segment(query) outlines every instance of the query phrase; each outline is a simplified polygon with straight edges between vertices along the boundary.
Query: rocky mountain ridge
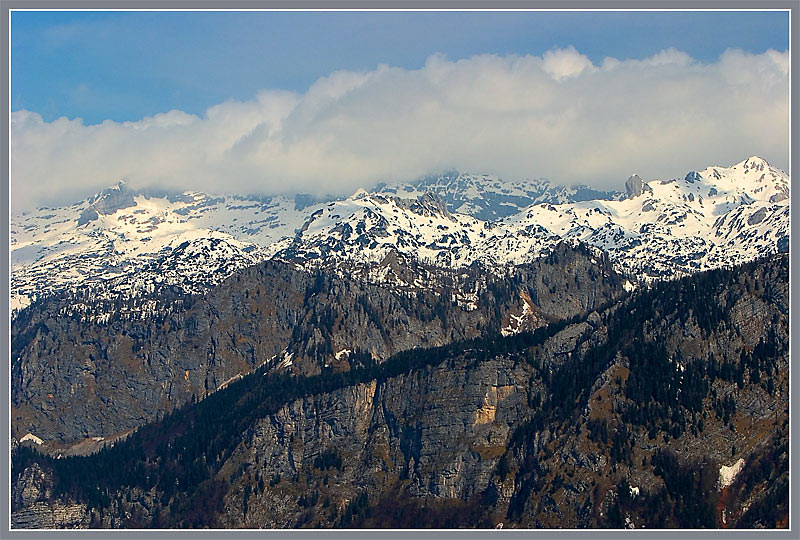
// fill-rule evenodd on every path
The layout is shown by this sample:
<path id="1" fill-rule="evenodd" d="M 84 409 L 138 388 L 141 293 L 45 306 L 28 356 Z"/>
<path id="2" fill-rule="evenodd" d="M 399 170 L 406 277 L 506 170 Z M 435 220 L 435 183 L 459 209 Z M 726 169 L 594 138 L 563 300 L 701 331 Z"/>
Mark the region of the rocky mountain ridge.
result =
<path id="1" fill-rule="evenodd" d="M 362 276 L 323 271 L 311 272 L 292 263 L 271 260 L 243 269 L 202 295 L 189 295 L 170 289 L 158 289 L 134 302 L 123 297 L 98 303 L 90 288 L 78 297 L 71 293 L 42 300 L 22 311 L 12 325 L 12 413 L 14 433 L 18 438 L 29 432 L 57 446 L 86 438 L 108 437 L 140 425 L 177 406 L 210 393 L 263 365 L 304 375 L 351 370 L 365 361 L 379 362 L 403 350 L 441 345 L 491 332 L 510 335 L 597 308 L 623 294 L 623 281 L 613 270 L 607 258 L 562 244 L 548 257 L 511 269 L 502 278 L 475 268 L 446 272 L 439 268 L 416 265 L 398 258 L 381 264 L 383 282 Z M 103 318 L 92 317 L 93 309 L 104 313 Z"/>
<path id="2" fill-rule="evenodd" d="M 555 188 L 539 181 L 511 185 L 487 176 L 448 174 L 404 186 L 383 186 L 342 199 L 318 200 L 311 197 L 214 197 L 199 193 L 139 193 L 121 183 L 73 206 L 39 211 L 12 219 L 12 443 L 24 463 L 13 485 L 17 526 L 373 526 L 388 523 L 408 526 L 395 509 L 461 526 L 701 526 L 782 522 L 788 378 L 788 261 L 789 177 L 757 157 L 729 167 L 712 167 L 671 180 L 647 182 L 632 174 L 624 194 L 591 192 L 586 188 Z M 132 476 L 149 471 L 145 485 L 96 478 L 105 491 L 89 492 L 55 461 L 97 452 L 102 462 L 129 443 L 149 459 Z M 171 454 L 179 434 L 196 462 Z"/>
<path id="3" fill-rule="evenodd" d="M 16 447 L 13 464 L 12 524 L 18 528 L 46 522 L 61 526 L 146 527 L 402 527 L 558 528 L 594 527 L 629 528 L 784 527 L 788 525 L 788 255 L 776 255 L 742 266 L 703 273 L 644 289 L 590 313 L 506 337 L 494 334 L 433 349 L 407 350 L 379 364 L 366 364 L 351 371 L 299 378 L 264 367 L 195 404 L 188 405 L 93 456 L 53 459 L 36 453 L 28 443 Z"/>
<path id="4" fill-rule="evenodd" d="M 608 252 L 616 269 L 635 284 L 735 264 L 788 249 L 789 177 L 756 156 L 730 167 L 710 167 L 678 179 L 646 182 L 634 175 L 626 184 L 626 194 L 594 191 L 585 187 L 561 188 L 542 181 L 504 182 L 495 177 L 450 173 L 399 186 L 382 185 L 371 192 L 361 190 L 347 199 L 320 201 L 308 196 L 278 197 L 213 196 L 200 193 L 137 193 L 121 183 L 75 205 L 11 216 L 12 306 L 13 314 L 40 296 L 94 284 L 98 296 L 134 295 L 158 285 L 174 286 L 189 294 L 208 290 L 234 271 L 276 256 L 316 268 L 319 260 L 339 260 L 346 268 L 353 264 L 374 264 L 393 250 L 424 263 L 446 267 L 463 267 L 478 262 L 491 271 L 540 258 L 561 241 L 582 242 Z"/>

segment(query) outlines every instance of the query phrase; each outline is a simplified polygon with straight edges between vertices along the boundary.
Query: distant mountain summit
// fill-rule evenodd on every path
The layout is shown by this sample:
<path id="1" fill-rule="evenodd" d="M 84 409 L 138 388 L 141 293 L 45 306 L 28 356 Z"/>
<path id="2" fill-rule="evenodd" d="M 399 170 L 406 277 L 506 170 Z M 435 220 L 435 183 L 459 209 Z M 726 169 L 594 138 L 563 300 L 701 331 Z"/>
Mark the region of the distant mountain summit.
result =
<path id="1" fill-rule="evenodd" d="M 134 197 L 136 193 L 128 187 L 124 181 L 120 181 L 115 185 L 104 190 L 90 199 L 89 206 L 83 211 L 78 219 L 78 226 L 84 225 L 96 219 L 101 215 L 109 215 L 117 212 L 115 211 L 137 205 Z"/>
<path id="2" fill-rule="evenodd" d="M 607 252 L 616 270 L 634 283 L 680 276 L 697 271 L 744 262 L 766 254 L 789 250 L 789 176 L 755 155 L 730 167 L 713 166 L 672 179 L 646 181 L 634 173 L 624 184 L 625 192 L 601 192 L 585 186 L 555 186 L 544 180 L 506 182 L 497 177 L 452 171 L 413 182 L 362 189 L 347 198 L 328 200 L 307 195 L 266 197 L 239 195 L 214 196 L 197 192 L 173 193 L 138 192 L 121 182 L 77 204 L 12 215 L 10 235 L 12 268 L 11 305 L 12 312 L 51 292 L 95 284 L 112 294 L 134 295 L 157 284 L 198 293 L 219 283 L 236 270 L 273 257 L 294 261 L 302 266 L 377 265 L 392 252 L 428 264 L 454 269 L 478 263 L 491 271 L 510 265 L 526 263 L 549 253 L 558 242 L 579 242 Z"/>
<path id="3" fill-rule="evenodd" d="M 517 181 L 505 181 L 496 176 L 485 174 L 476 174 L 453 171 L 449 171 L 438 175 L 427 176 L 414 183 L 378 187 L 377 192 L 390 194 L 402 197 L 417 197 L 427 192 L 435 193 L 441 198 L 452 212 L 467 214 L 484 221 L 490 221 L 509 216 L 533 204 L 541 203 L 560 204 L 596 199 L 611 199 L 621 196 L 616 192 L 599 191 L 584 185 L 562 186 L 551 184 L 547 179 L 540 179 Z"/>
<path id="4" fill-rule="evenodd" d="M 652 194 L 652 189 L 645 183 L 641 179 L 635 172 L 628 179 L 625 184 L 626 191 L 628 198 L 633 198 L 641 196 L 645 192 Z"/>
<path id="5" fill-rule="evenodd" d="M 546 254 L 561 241 L 581 242 L 608 252 L 616 267 L 635 282 L 684 275 L 696 271 L 741 263 L 765 254 L 786 250 L 788 243 L 788 177 L 759 159 L 752 158 L 731 167 L 713 167 L 689 173 L 683 178 L 646 182 L 635 173 L 626 182 L 626 197 L 608 193 L 606 198 L 567 201 L 563 203 L 535 202 L 491 222 L 476 217 L 490 211 L 498 213 L 513 206 L 510 197 L 522 197 L 523 189 L 512 189 L 491 178 L 482 183 L 474 176 L 451 176 L 407 186 L 384 188 L 378 192 L 332 203 L 315 213 L 286 250 L 278 252 L 278 256 L 311 261 L 380 261 L 389 251 L 397 251 L 430 264 L 452 267 L 465 266 L 478 262 L 489 268 L 526 263 Z M 418 201 L 431 200 L 438 191 L 418 192 L 421 186 L 443 191 L 440 200 L 450 200 L 451 215 L 422 215 L 410 211 L 414 205 L 402 196 L 414 195 Z M 525 196 L 552 197 L 554 192 L 535 182 Z M 496 207 L 476 194 L 494 192 Z M 560 195 L 569 198 L 565 190 Z"/>

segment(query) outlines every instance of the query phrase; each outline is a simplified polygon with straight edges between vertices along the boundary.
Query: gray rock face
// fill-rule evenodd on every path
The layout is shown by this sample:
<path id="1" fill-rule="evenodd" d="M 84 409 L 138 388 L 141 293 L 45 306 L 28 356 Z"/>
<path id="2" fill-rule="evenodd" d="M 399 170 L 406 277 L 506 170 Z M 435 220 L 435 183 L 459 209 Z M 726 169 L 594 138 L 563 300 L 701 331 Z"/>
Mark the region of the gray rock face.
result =
<path id="1" fill-rule="evenodd" d="M 287 478 L 313 473 L 315 459 L 326 452 L 337 452 L 347 463 L 342 472 L 332 471 L 335 481 L 354 496 L 361 487 L 376 495 L 395 481 L 402 481 L 412 496 L 468 499 L 486 488 L 516 422 L 520 422 L 527 399 L 530 368 L 522 365 L 515 367 L 511 361 L 498 360 L 485 363 L 473 370 L 464 365 L 445 365 L 380 383 L 373 382 L 343 389 L 334 393 L 293 402 L 254 426 L 251 438 L 243 443 L 231 462 L 242 460 L 252 464 L 264 478 L 280 477 Z M 281 500 L 289 494 L 277 489 L 267 498 L 251 505 L 251 513 L 264 516 L 272 526 L 292 526 L 297 510 Z M 232 505 L 241 504 L 233 497 Z"/>
<path id="2" fill-rule="evenodd" d="M 698 172 L 694 171 L 690 171 L 685 177 L 685 181 L 689 183 L 694 183 L 694 182 L 702 180 L 703 177 Z"/>
<path id="3" fill-rule="evenodd" d="M 775 194 L 770 197 L 770 202 L 775 203 L 785 200 L 789 198 L 789 191 L 788 187 L 784 186 L 779 186 L 779 192 Z"/>
<path id="4" fill-rule="evenodd" d="M 646 192 L 652 193 L 652 188 L 648 185 L 642 181 L 642 179 L 636 174 L 632 174 L 628 179 L 625 184 L 626 191 L 628 198 L 634 198 L 639 196 Z"/>
<path id="5" fill-rule="evenodd" d="M 445 203 L 439 196 L 432 192 L 427 192 L 418 199 L 420 207 L 420 210 L 423 210 L 422 215 L 429 215 L 423 211 L 445 216 L 450 216 Z"/>
<path id="6" fill-rule="evenodd" d="M 102 191 L 90 200 L 90 204 L 87 208 L 83 210 L 78 219 L 78 226 L 82 226 L 99 218 L 99 215 L 110 215 L 121 209 L 137 205 L 134 198 L 137 193 L 129 188 L 124 181 L 120 181 L 116 185 Z"/>
<path id="7" fill-rule="evenodd" d="M 446 353 L 428 363 L 410 363 L 381 376 L 370 370 L 349 382 L 285 401 L 237 425 L 237 435 L 205 476 L 221 498 L 212 522 L 221 527 L 332 527 L 363 497 L 380 516 L 397 516 L 411 507 L 379 507 L 384 501 L 419 501 L 417 508 L 462 508 L 486 512 L 509 527 L 608 527 L 608 515 L 624 479 L 649 504 L 669 482 L 651 459 L 661 450 L 677 455 L 681 462 L 699 467 L 710 477 L 741 456 L 766 480 L 741 481 L 729 494 L 737 503 L 763 501 L 774 480 L 788 478 L 788 459 L 781 462 L 780 443 L 788 441 L 788 256 L 776 256 L 745 267 L 658 286 L 656 291 L 640 290 L 619 303 L 590 314 L 535 345 L 513 339 Z M 16 522 L 61 527 L 92 522 L 115 528 L 158 523 L 186 526 L 187 513 L 196 518 L 197 491 L 178 502 L 156 488 L 146 493 L 123 485 L 104 508 L 84 509 L 74 501 L 52 500 L 54 481 L 34 462 L 11 484 Z M 739 384 L 722 366 L 730 359 L 744 361 L 769 339 L 774 350 L 762 359 L 771 369 L 750 367 Z M 260 375 L 219 401 L 246 415 L 253 410 L 246 391 L 261 396 Z M 698 408 L 691 410 L 669 395 L 637 395 L 637 387 L 702 393 Z M 636 414 L 636 408 L 669 402 L 676 408 L 648 428 L 651 416 Z M 636 525 L 657 526 L 647 504 L 626 507 Z M 715 402 L 727 396 L 735 400 L 735 411 L 724 416 Z M 718 493 L 700 485 L 709 504 L 719 501 Z M 177 453 L 165 458 L 167 464 L 184 456 L 177 437 Z M 487 518 L 469 515 L 463 523 L 485 523 Z M 648 340 L 664 347 L 664 353 L 643 346 Z M 189 439 L 186 448 L 195 448 L 201 439 Z M 677 417 L 670 429 L 660 427 Z"/>
<path id="8" fill-rule="evenodd" d="M 765 217 L 767 212 L 767 208 L 761 208 L 750 216 L 749 216 L 747 221 L 748 225 L 754 225 L 762 222 Z"/>
<path id="9" fill-rule="evenodd" d="M 410 199 L 394 198 L 399 208 L 406 208 L 419 215 L 426 216 L 441 216 L 451 220 L 454 219 L 448 210 L 445 202 L 435 193 L 427 190 L 424 194 L 419 196 L 416 200 Z"/>
<path id="10" fill-rule="evenodd" d="M 83 211 L 79 217 L 78 222 L 78 227 L 86 224 L 97 219 L 98 219 L 99 215 L 96 209 L 92 205 Z"/>
<path id="11" fill-rule="evenodd" d="M 44 471 L 37 463 L 33 463 L 18 477 L 12 486 L 12 506 L 11 525 L 13 529 L 50 528 L 63 529 L 88 527 L 90 521 L 89 512 L 85 504 L 66 503 L 59 500 L 52 500 L 52 476 Z"/>
<path id="12" fill-rule="evenodd" d="M 432 274 L 436 290 L 423 292 L 400 290 L 327 274 L 317 277 L 295 269 L 291 264 L 272 262 L 250 268 L 232 277 L 205 297 L 187 301 L 182 297 L 162 300 L 169 308 L 148 318 L 130 320 L 115 316 L 106 324 L 89 324 L 61 313 L 67 299 L 34 306 L 13 324 L 12 400 L 17 414 L 12 422 L 14 433 L 22 435 L 30 430 L 46 440 L 58 439 L 62 443 L 90 437 L 106 437 L 138 426 L 196 396 L 200 397 L 264 363 L 274 367 L 291 356 L 292 370 L 299 375 L 317 374 L 323 369 L 348 370 L 348 351 L 362 350 L 380 361 L 400 351 L 418 347 L 438 346 L 502 329 L 511 316 L 530 311 L 513 331 L 537 328 L 549 321 L 588 312 L 622 293 L 621 281 L 604 257 L 563 246 L 547 258 L 516 269 L 514 280 L 488 277 L 476 269 L 466 274 Z M 459 302 L 460 294 L 475 291 L 480 284 L 480 294 L 473 300 Z M 406 283 L 414 283 L 414 274 L 405 277 Z"/>
<path id="13" fill-rule="evenodd" d="M 22 506 L 29 506 L 40 501 L 45 501 L 51 497 L 52 483 L 52 478 L 44 472 L 38 464 L 34 463 L 33 465 L 26 469 L 20 477 L 15 481 L 15 495 L 13 503 Z"/>
<path id="14" fill-rule="evenodd" d="M 11 514 L 11 529 L 84 529 L 90 526 L 91 516 L 85 504 L 66 504 L 59 502 L 38 502 Z"/>
<path id="15" fill-rule="evenodd" d="M 525 477 L 512 475 L 504 479 L 497 474 L 500 457 L 505 455 L 511 470 L 521 467 L 526 455 L 509 451 L 512 433 L 535 413 L 531 398 L 544 389 L 535 366 L 499 357 L 476 365 L 458 360 L 380 382 L 371 382 L 292 402 L 276 413 L 258 421 L 223 470 L 223 474 L 244 469 L 226 498 L 225 526 L 294 527 L 303 523 L 296 504 L 299 489 L 305 496 L 318 489 L 321 498 L 352 500 L 364 490 L 374 502 L 397 489 L 420 500 L 470 500 L 492 490 L 497 493 L 497 512 L 507 517 L 508 503 L 524 487 Z M 600 418 L 609 421 L 609 434 L 622 427 L 614 408 L 625 409 L 622 377 L 628 374 L 627 359 L 618 353 L 590 386 L 583 415 L 560 427 L 548 425 L 523 442 L 529 457 L 536 455 L 544 488 L 532 489 L 517 527 L 597 526 L 588 503 L 607 494 L 594 488 L 603 478 L 626 478 L 643 493 L 657 493 L 664 481 L 640 463 L 657 447 L 674 450 L 687 460 L 728 460 L 732 443 L 741 449 L 756 434 L 743 427 L 734 433 L 710 412 L 704 433 L 687 434 L 670 443 L 650 438 L 644 429 L 633 437 L 633 458 L 626 464 L 618 463 L 589 440 L 587 425 L 575 430 L 573 423 Z M 733 332 L 723 328 L 709 336 L 704 334 L 692 318 L 683 321 L 675 312 L 644 324 L 649 333 L 662 335 L 668 350 L 689 359 L 710 350 L 717 355 L 737 355 L 744 349 L 750 349 L 770 331 L 764 321 L 776 321 L 782 336 L 787 321 L 780 313 L 788 297 L 785 278 L 777 266 L 766 265 L 755 270 L 753 277 L 771 284 L 755 292 L 752 280 L 727 289 L 737 301 L 725 305 Z M 590 348 L 609 339 L 598 313 L 583 322 L 570 325 L 533 351 L 534 357 L 554 371 L 570 360 L 580 361 Z M 785 404 L 785 398 L 770 395 L 758 384 L 748 384 L 736 394 L 742 422 L 767 419 Z M 244 504 L 242 495 L 255 476 L 284 479 Z M 342 458 L 343 469 L 321 470 L 314 461 L 331 451 Z M 782 371 L 788 369 L 787 354 L 777 364 Z M 729 392 L 736 384 L 719 385 L 720 392 Z M 544 478 L 561 477 L 563 482 L 551 485 Z M 650 516 L 637 517 L 647 524 Z"/>
<path id="16" fill-rule="evenodd" d="M 136 205 L 134 198 L 136 192 L 130 189 L 124 181 L 120 181 L 117 185 L 113 186 L 102 191 L 91 204 L 99 214 L 106 215 L 112 214 L 118 210 Z"/>

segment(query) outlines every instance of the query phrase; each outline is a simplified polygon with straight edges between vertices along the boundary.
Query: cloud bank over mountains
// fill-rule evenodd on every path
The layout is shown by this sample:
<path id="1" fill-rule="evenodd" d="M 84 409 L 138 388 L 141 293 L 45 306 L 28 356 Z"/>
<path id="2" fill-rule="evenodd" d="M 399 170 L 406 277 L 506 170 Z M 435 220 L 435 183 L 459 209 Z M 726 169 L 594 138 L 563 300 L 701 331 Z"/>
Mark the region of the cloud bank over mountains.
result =
<path id="1" fill-rule="evenodd" d="M 202 117 L 175 110 L 131 122 L 84 125 L 81 119 L 44 122 L 38 113 L 22 110 L 11 113 L 12 214 L 37 205 L 73 202 L 125 177 L 132 187 L 268 194 L 294 192 L 347 194 L 380 181 L 402 181 L 450 168 L 496 174 L 511 179 L 546 177 L 557 183 L 584 183 L 601 188 L 618 188 L 634 169 L 645 179 L 671 177 L 713 164 L 728 165 L 757 153 L 784 170 L 789 166 L 789 51 L 752 54 L 730 48 L 714 63 L 702 63 L 672 48 L 645 59 L 625 60 L 607 58 L 598 66 L 572 47 L 526 56 L 481 55 L 455 61 L 433 54 L 421 69 L 411 70 L 382 65 L 365 72 L 338 71 L 316 81 L 304 94 L 268 89 L 247 102 L 229 101 L 210 107 Z"/>

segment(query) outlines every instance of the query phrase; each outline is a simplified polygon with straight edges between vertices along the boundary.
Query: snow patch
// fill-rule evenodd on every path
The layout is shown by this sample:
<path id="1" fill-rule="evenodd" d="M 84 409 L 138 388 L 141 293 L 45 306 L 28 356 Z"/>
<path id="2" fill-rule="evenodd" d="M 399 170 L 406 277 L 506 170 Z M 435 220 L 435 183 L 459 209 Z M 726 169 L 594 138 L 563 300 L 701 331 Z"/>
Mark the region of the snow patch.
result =
<path id="1" fill-rule="evenodd" d="M 20 442 L 31 441 L 38 445 L 42 445 L 43 441 L 42 439 L 29 432 L 24 436 L 20 439 Z"/>
<path id="2" fill-rule="evenodd" d="M 523 298 L 523 310 L 522 314 L 518 316 L 511 314 L 510 317 L 509 325 L 501 329 L 501 336 L 506 337 L 520 332 L 524 321 L 532 312 L 528 303 Z"/>
<path id="3" fill-rule="evenodd" d="M 243 374 L 239 373 L 238 373 L 220 384 L 214 392 L 221 390 L 225 388 L 230 384 L 235 381 L 239 380 L 243 378 Z"/>
<path id="4" fill-rule="evenodd" d="M 741 472 L 745 465 L 745 460 L 741 458 L 731 466 L 721 465 L 719 472 L 719 476 L 717 484 L 717 488 L 721 490 L 731 485 L 737 475 Z"/>
<path id="5" fill-rule="evenodd" d="M 292 361 L 293 353 L 285 352 L 283 358 L 278 366 L 279 369 L 284 369 L 290 367 L 293 363 Z"/>
<path id="6" fill-rule="evenodd" d="M 635 290 L 636 290 L 636 286 L 633 284 L 628 280 L 627 280 L 623 283 L 623 287 L 626 292 L 631 292 Z"/>

